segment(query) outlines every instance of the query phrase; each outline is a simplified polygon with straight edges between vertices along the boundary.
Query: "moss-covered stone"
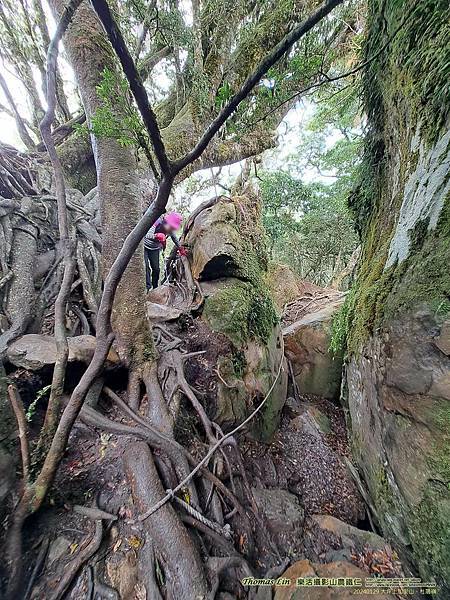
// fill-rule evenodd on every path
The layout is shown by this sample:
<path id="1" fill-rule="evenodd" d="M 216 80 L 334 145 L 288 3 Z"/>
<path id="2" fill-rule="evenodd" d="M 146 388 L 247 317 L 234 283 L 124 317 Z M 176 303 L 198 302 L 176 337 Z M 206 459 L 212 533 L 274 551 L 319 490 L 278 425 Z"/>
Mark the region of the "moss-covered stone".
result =
<path id="1" fill-rule="evenodd" d="M 395 0 L 387 5 L 381 0 L 371 0 L 369 4 L 367 35 L 364 49 L 366 58 L 377 57 L 368 63 L 363 79 L 363 89 L 369 124 L 359 182 L 349 201 L 362 239 L 363 251 L 353 292 L 344 309 L 348 333 L 347 348 L 350 355 L 359 351 L 366 340 L 389 319 L 424 302 L 444 313 L 449 309 L 450 281 L 448 266 L 450 259 L 450 208 L 448 163 L 450 150 L 448 129 L 450 89 L 448 83 L 450 8 L 446 0 L 420 0 L 409 8 L 402 0 Z M 403 244 L 400 252 L 396 251 L 397 244 Z"/>
<path id="2" fill-rule="evenodd" d="M 380 227 L 377 220 L 378 214 L 374 215 L 368 230 L 365 249 L 359 269 L 357 280 L 334 326 L 338 346 L 346 336 L 347 354 L 358 352 L 365 340 L 388 320 L 419 305 L 424 303 L 443 318 L 450 312 L 450 271 L 447 266 L 450 262 L 450 197 L 447 197 L 436 227 L 429 230 L 425 225 L 427 221 L 418 221 L 415 229 L 410 233 L 413 239 L 406 259 L 387 268 L 386 265 L 392 229 Z"/>
<path id="3" fill-rule="evenodd" d="M 441 336 L 441 331 L 446 331 L 436 315 L 421 304 L 413 313 L 402 313 L 394 320 L 388 321 L 365 342 L 360 353 L 351 356 L 347 372 L 348 406 L 351 419 L 351 437 L 354 456 L 365 477 L 384 535 L 395 544 L 401 555 L 417 568 L 423 578 L 435 577 L 443 588 L 440 597 L 445 598 L 448 591 L 445 586 L 448 563 L 443 557 L 450 542 L 450 531 L 444 524 L 448 518 L 448 504 L 450 500 L 450 414 L 448 408 L 450 396 L 450 362 L 446 352 L 447 335 Z M 436 561 L 439 552 L 444 554 Z"/>
<path id="4" fill-rule="evenodd" d="M 445 597 L 447 587 L 450 580 L 450 492 L 444 485 L 438 482 L 430 482 L 423 499 L 419 506 L 410 513 L 408 525 L 414 555 L 418 565 L 420 574 L 426 581 L 437 576 L 439 586 L 444 586 L 441 590 L 442 597 Z"/>
<path id="5" fill-rule="evenodd" d="M 214 331 L 225 334 L 237 347 L 243 346 L 248 339 L 255 338 L 266 343 L 278 320 L 270 297 L 264 289 L 255 286 L 250 282 L 235 280 L 222 289 L 218 291 L 212 296 L 206 299 L 203 316 Z"/>
<path id="6" fill-rule="evenodd" d="M 449 51 L 448 42 L 450 31 L 450 10 L 447 0 L 420 0 L 415 3 L 407 4 L 402 0 L 393 0 L 387 5 L 381 0 L 370 0 L 367 23 L 367 36 L 365 46 L 365 55 L 367 59 L 376 56 L 367 66 L 364 75 L 365 102 L 370 122 L 380 131 L 390 121 L 395 121 L 400 126 L 421 121 L 423 137 L 432 144 L 447 119 L 449 107 L 448 66 Z"/>
<path id="7" fill-rule="evenodd" d="M 252 432 L 258 438 L 268 440 L 278 425 L 280 413 L 286 397 L 287 374 L 284 369 L 280 369 L 284 362 L 283 346 L 280 327 L 269 287 L 266 282 L 268 264 L 264 231 L 261 226 L 259 200 L 250 189 L 245 194 L 231 198 L 220 197 L 197 214 L 184 238 L 191 249 L 192 259 L 192 273 L 201 283 L 204 299 L 203 309 L 200 318 L 214 334 L 227 337 L 227 350 L 217 363 L 219 375 L 215 420 L 227 428 L 241 422 L 265 398 L 265 406 L 252 422 Z"/>

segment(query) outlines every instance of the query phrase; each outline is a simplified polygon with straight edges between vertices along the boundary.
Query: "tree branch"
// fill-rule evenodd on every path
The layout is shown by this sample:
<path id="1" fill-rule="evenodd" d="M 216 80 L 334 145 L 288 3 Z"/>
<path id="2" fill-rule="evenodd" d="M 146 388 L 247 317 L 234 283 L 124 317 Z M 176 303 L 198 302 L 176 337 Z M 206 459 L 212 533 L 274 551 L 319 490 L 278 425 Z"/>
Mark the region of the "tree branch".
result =
<path id="1" fill-rule="evenodd" d="M 413 13 L 413 10 L 410 10 L 393 33 L 377 52 L 353 68 L 336 76 L 331 77 L 322 72 L 317 73 L 317 75 L 321 75 L 325 78 L 296 92 L 273 108 L 266 112 L 263 116 L 252 122 L 246 128 L 251 129 L 264 120 L 283 106 L 309 91 L 314 90 L 325 84 L 335 82 L 355 74 L 362 70 L 376 59 L 384 52 L 404 26 Z"/>
<path id="2" fill-rule="evenodd" d="M 16 105 L 5 80 L 2 74 L 0 72 L 0 85 L 4 93 L 6 99 L 10 107 L 12 113 L 16 122 L 18 132 L 22 141 L 29 150 L 35 150 L 35 143 L 32 139 L 27 129 L 26 124 L 24 120 L 19 113 Z"/>
<path id="3" fill-rule="evenodd" d="M 269 53 L 260 63 L 256 69 L 246 80 L 239 91 L 230 99 L 228 103 L 221 112 L 212 122 L 194 148 L 181 159 L 174 163 L 174 169 L 175 175 L 198 158 L 206 148 L 211 140 L 231 115 L 235 112 L 239 105 L 267 72 L 293 45 L 307 33 L 336 7 L 344 1 L 342 0 L 327 0 L 318 10 L 305 21 L 295 28 L 278 44 Z"/>
<path id="4" fill-rule="evenodd" d="M 14 385 L 9 385 L 7 389 L 10 402 L 17 422 L 18 428 L 22 462 L 22 467 L 23 483 L 24 487 L 28 485 L 29 477 L 29 469 L 30 465 L 29 448 L 27 434 L 27 425 L 26 418 L 22 402 L 17 389 Z"/>
<path id="5" fill-rule="evenodd" d="M 165 46 L 151 53 L 142 60 L 139 65 L 138 70 L 141 77 L 144 82 L 149 76 L 154 67 L 163 59 L 167 57 L 172 53 L 172 48 Z"/>
<path id="6" fill-rule="evenodd" d="M 56 90 L 58 45 L 66 30 L 77 8 L 81 4 L 81 0 L 71 0 L 64 12 L 48 49 L 47 64 L 47 111 L 40 125 L 41 134 L 54 170 L 57 204 L 58 226 L 60 239 L 64 254 L 64 272 L 62 284 L 55 303 L 55 322 L 54 331 L 57 354 L 52 380 L 51 392 L 44 423 L 40 436 L 39 444 L 46 448 L 56 428 L 59 415 L 69 351 L 67 342 L 66 315 L 67 304 L 75 271 L 74 243 L 70 238 L 65 183 L 62 164 L 57 153 L 51 130 L 52 123 L 54 122 L 57 99 Z"/>
<path id="7" fill-rule="evenodd" d="M 126 45 L 120 30 L 115 21 L 112 15 L 106 0 L 92 0 L 92 4 L 119 59 L 144 122 L 150 137 L 162 174 L 168 176 L 171 172 L 171 164 L 167 156 L 155 114 L 150 104 L 149 99 L 141 78 L 131 55 Z"/>
<path id="8" fill-rule="evenodd" d="M 84 112 L 74 117 L 68 121 L 64 123 L 53 129 L 52 134 L 54 141 L 55 145 L 58 145 L 64 142 L 66 138 L 72 134 L 75 130 L 75 126 L 83 124 L 86 120 L 86 115 Z M 36 148 L 38 151 L 42 151 L 46 149 L 44 143 L 39 143 Z"/>

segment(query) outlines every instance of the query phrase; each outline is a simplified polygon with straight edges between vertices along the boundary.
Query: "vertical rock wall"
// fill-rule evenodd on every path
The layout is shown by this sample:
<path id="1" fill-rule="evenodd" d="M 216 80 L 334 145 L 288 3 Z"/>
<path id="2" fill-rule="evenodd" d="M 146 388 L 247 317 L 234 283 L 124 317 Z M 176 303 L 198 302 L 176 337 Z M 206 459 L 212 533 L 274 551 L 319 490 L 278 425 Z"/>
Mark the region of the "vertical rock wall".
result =
<path id="1" fill-rule="evenodd" d="M 423 578 L 435 577 L 441 587 L 441 598 L 447 597 L 450 578 L 450 183 L 450 152 L 448 64 L 450 59 L 448 1 L 422 0 L 413 4 L 396 1 L 369 0 L 367 59 L 388 44 L 379 56 L 368 64 L 365 76 L 366 107 L 371 130 L 367 144 L 360 187 L 351 200 L 363 242 L 363 252 L 355 285 L 346 302 L 345 313 L 348 317 L 346 390 L 355 456 L 368 484 L 384 534 L 394 542 Z"/>

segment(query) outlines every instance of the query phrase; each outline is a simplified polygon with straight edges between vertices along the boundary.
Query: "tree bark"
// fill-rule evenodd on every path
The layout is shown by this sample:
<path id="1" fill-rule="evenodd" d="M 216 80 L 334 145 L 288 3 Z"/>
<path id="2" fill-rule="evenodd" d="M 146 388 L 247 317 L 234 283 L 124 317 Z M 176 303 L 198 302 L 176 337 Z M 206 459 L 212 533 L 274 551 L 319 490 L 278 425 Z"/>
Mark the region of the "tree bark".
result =
<path id="1" fill-rule="evenodd" d="M 162 559 L 166 567 L 168 598 L 172 599 L 187 600 L 194 598 L 206 598 L 208 589 L 203 567 L 198 552 L 185 528 L 180 528 L 178 519 L 174 510 L 170 504 L 165 504 L 160 510 L 163 518 L 150 518 L 145 523 L 146 533 L 155 542 L 158 554 Z M 146 512 L 150 506 L 161 499 L 164 495 L 164 491 L 160 482 L 148 445 L 144 442 L 137 442 L 127 449 L 125 456 L 125 467 L 131 483 L 133 498 L 137 511 L 141 514 Z M 174 544 L 176 544 L 177 561 L 173 561 L 174 553 Z"/>
<path id="2" fill-rule="evenodd" d="M 102 257 L 104 274 L 106 275 L 123 244 L 125 238 L 142 215 L 141 201 L 138 184 L 136 158 L 129 148 L 123 148 L 113 139 L 91 137 L 97 172 L 97 179 L 101 211 L 102 231 Z M 96 88 L 101 81 L 103 69 L 116 70 L 117 61 L 95 14 L 87 3 L 83 2 L 79 8 L 67 32 L 64 43 L 68 57 L 76 75 L 88 122 L 101 104 Z M 122 359 L 127 364 L 131 364 L 132 358 L 138 360 L 135 351 L 138 347 L 138 354 L 145 354 L 146 347 L 152 343 L 145 317 L 145 285 L 143 252 L 141 244 L 127 267 L 118 289 L 114 304 L 112 320 L 116 338 L 116 347 Z M 58 18 L 65 6 L 63 0 L 50 0 L 50 5 Z"/>

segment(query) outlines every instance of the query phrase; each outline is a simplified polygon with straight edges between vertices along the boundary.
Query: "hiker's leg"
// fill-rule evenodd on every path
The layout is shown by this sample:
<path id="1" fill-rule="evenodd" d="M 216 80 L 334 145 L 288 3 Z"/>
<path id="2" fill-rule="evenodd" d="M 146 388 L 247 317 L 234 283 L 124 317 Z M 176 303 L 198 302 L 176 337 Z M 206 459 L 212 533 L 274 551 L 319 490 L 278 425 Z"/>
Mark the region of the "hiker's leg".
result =
<path id="1" fill-rule="evenodd" d="M 144 259 L 145 265 L 146 281 L 146 285 L 147 291 L 152 288 L 151 273 L 151 261 L 150 259 L 151 251 L 144 247 Z"/>
<path id="2" fill-rule="evenodd" d="M 149 260 L 151 268 L 151 287 L 155 288 L 158 287 L 160 271 L 160 250 L 148 250 L 149 256 Z"/>

